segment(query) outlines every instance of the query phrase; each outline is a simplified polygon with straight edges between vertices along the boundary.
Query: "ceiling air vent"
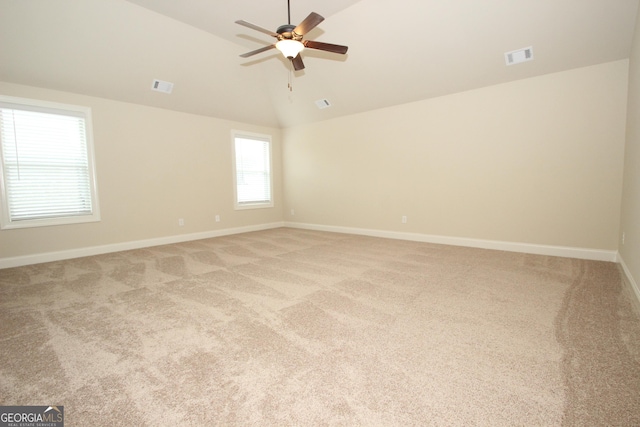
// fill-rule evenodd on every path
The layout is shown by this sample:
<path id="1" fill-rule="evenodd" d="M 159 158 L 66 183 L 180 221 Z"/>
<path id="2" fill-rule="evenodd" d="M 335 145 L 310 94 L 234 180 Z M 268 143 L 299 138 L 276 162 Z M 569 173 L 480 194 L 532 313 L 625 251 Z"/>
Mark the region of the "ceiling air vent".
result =
<path id="1" fill-rule="evenodd" d="M 324 109 L 330 107 L 332 107 L 331 106 L 330 102 L 326 99 L 321 99 L 314 102 L 319 109 Z"/>
<path id="2" fill-rule="evenodd" d="M 152 86 L 152 90 L 169 94 L 172 92 L 173 87 L 173 83 L 168 82 L 159 80 L 155 79 L 157 80 L 154 80 Z"/>
<path id="3" fill-rule="evenodd" d="M 533 60 L 533 51 L 531 46 L 526 48 L 520 49 L 505 53 L 505 57 L 506 65 L 512 65 L 524 62 Z"/>

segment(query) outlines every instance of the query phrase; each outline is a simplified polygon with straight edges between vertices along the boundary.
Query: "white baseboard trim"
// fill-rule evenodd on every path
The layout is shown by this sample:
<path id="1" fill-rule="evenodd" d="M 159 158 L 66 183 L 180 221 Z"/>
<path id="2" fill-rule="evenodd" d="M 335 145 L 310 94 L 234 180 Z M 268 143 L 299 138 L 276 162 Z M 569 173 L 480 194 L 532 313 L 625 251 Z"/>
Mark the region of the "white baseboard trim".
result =
<path id="1" fill-rule="evenodd" d="M 310 224 L 291 222 L 284 222 L 286 227 L 351 234 L 430 243 L 488 249 L 543 255 L 613 262 L 617 262 L 618 256 L 617 251 L 542 245 L 486 240 L 422 234 L 346 227 Z"/>
<path id="2" fill-rule="evenodd" d="M 271 223 L 208 231 L 204 232 L 177 235 L 134 241 L 89 247 L 60 251 L 13 257 L 0 259 L 0 269 L 8 268 L 41 263 L 82 257 L 149 247 L 204 239 L 249 232 L 258 231 L 284 227 L 284 222 Z"/>
<path id="3" fill-rule="evenodd" d="M 620 264 L 625 275 L 627 280 L 631 286 L 632 290 L 640 303 L 640 287 L 633 277 L 624 260 L 619 252 L 617 256 L 619 264 Z"/>
<path id="4" fill-rule="evenodd" d="M 82 257 L 169 244 L 177 243 L 284 227 L 341 233 L 431 243 L 487 249 L 592 260 L 616 262 L 620 262 L 621 258 L 617 251 L 597 250 L 592 249 L 552 246 L 507 242 L 412 233 L 357 228 L 288 222 L 276 222 L 272 223 L 178 235 L 75 249 L 13 257 L 0 259 L 0 269 Z M 633 279 L 625 264 L 621 262 L 624 270 L 640 300 L 640 292 L 637 284 Z"/>

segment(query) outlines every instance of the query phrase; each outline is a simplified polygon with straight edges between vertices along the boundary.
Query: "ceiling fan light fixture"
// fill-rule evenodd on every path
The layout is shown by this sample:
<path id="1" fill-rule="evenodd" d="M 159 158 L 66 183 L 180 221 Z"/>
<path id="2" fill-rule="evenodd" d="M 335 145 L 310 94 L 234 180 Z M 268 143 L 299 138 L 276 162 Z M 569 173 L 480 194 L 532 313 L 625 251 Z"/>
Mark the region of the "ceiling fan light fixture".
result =
<path id="1" fill-rule="evenodd" d="M 284 39 L 277 42 L 275 46 L 284 56 L 286 58 L 291 59 L 297 57 L 300 52 L 304 50 L 304 46 L 302 42 L 296 40 L 288 39 Z"/>
<path id="2" fill-rule="evenodd" d="M 301 53 L 306 48 L 341 54 L 346 54 L 348 47 L 340 45 L 308 40 L 303 40 L 304 35 L 311 31 L 324 20 L 324 17 L 312 11 L 301 23 L 296 26 L 291 24 L 290 15 L 289 0 L 288 5 L 289 19 L 287 24 L 279 26 L 275 32 L 242 20 L 234 21 L 240 25 L 261 32 L 277 39 L 276 43 L 268 45 L 240 55 L 243 59 L 275 48 L 280 51 L 284 57 L 290 60 L 293 70 L 299 71 L 305 68 Z"/>

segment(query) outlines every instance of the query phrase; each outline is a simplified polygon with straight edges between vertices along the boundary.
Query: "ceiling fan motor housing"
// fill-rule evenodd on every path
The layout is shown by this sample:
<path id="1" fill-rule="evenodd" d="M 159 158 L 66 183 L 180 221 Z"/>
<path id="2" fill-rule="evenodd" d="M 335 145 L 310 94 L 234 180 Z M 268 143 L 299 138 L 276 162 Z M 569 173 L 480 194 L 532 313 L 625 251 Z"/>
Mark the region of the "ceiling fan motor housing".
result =
<path id="1" fill-rule="evenodd" d="M 286 25 L 282 25 L 275 31 L 284 39 L 288 39 L 299 40 L 303 37 L 302 36 L 295 33 L 294 30 L 296 27 L 295 25 L 285 24 Z"/>

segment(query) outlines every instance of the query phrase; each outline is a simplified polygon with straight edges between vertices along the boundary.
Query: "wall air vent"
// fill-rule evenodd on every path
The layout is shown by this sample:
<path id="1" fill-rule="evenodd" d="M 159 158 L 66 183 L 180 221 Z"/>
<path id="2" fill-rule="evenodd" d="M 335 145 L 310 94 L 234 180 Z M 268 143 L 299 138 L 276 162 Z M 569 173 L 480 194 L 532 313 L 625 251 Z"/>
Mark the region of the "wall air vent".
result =
<path id="1" fill-rule="evenodd" d="M 154 80 L 152 86 L 152 90 L 169 94 L 172 92 L 173 87 L 173 83 L 168 82 L 159 80 L 155 79 L 157 80 Z"/>
<path id="2" fill-rule="evenodd" d="M 330 102 L 326 99 L 321 99 L 315 101 L 316 106 L 320 109 L 324 109 L 330 107 L 332 107 L 331 106 Z"/>
<path id="3" fill-rule="evenodd" d="M 506 65 L 512 65 L 524 62 L 533 60 L 533 52 L 532 47 L 527 47 L 529 48 L 525 48 L 505 53 L 505 57 Z"/>

